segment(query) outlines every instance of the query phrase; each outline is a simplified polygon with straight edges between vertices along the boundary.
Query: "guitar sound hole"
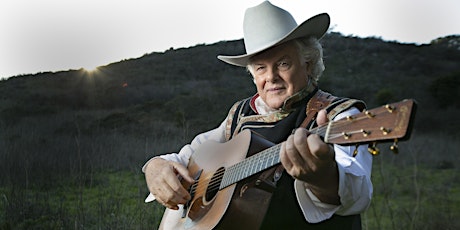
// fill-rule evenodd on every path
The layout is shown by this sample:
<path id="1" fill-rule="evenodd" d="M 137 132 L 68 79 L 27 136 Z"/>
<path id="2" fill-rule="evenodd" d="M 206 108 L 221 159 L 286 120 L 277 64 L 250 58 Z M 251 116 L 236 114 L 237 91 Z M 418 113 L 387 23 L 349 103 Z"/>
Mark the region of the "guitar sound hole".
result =
<path id="1" fill-rule="evenodd" d="M 220 185 L 222 180 L 223 175 L 225 171 L 225 168 L 221 167 L 215 173 L 210 181 L 206 191 L 205 200 L 207 201 L 211 201 L 215 196 L 219 190 Z"/>

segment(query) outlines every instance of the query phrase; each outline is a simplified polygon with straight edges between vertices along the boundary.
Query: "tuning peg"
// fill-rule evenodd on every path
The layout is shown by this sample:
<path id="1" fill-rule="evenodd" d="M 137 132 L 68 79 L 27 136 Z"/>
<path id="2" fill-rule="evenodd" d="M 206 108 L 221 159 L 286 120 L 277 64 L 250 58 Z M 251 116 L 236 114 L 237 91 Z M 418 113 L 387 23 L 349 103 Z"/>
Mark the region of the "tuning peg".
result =
<path id="1" fill-rule="evenodd" d="M 392 106 L 388 104 L 384 106 L 386 107 L 384 108 L 386 108 L 388 112 L 393 113 L 393 112 L 395 108 Z"/>
<path id="2" fill-rule="evenodd" d="M 391 130 L 384 127 L 380 127 L 380 129 L 383 133 L 383 135 L 388 135 L 388 132 L 389 134 Z"/>
<path id="3" fill-rule="evenodd" d="M 370 145 L 368 148 L 368 152 L 372 154 L 373 155 L 377 155 L 381 152 L 380 151 L 376 146 L 376 143 L 374 142 L 371 147 Z"/>
<path id="4" fill-rule="evenodd" d="M 363 112 L 370 118 L 373 118 L 375 115 L 368 111 Z"/>
<path id="5" fill-rule="evenodd" d="M 353 157 L 355 157 L 358 153 L 358 146 L 359 146 L 357 143 L 353 152 Z"/>
<path id="6" fill-rule="evenodd" d="M 370 131 L 367 131 L 363 129 L 361 129 L 361 131 L 364 137 L 367 137 L 370 133 Z"/>
<path id="7" fill-rule="evenodd" d="M 398 154 L 399 152 L 398 144 L 396 143 L 398 143 L 398 139 L 395 139 L 393 144 L 390 146 L 390 150 L 395 154 Z"/>

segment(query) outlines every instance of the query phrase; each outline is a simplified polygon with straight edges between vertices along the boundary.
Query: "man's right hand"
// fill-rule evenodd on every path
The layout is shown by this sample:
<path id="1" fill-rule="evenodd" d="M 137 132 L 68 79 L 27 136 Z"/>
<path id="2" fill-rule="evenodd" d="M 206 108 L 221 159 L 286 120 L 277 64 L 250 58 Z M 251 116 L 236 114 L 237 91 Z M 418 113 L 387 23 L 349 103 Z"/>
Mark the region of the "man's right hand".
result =
<path id="1" fill-rule="evenodd" d="M 193 184 L 194 180 L 189 174 L 188 169 L 179 163 L 165 160 L 161 158 L 156 158 L 147 163 L 145 170 L 145 174 L 146 182 L 151 193 L 155 196 L 156 200 L 167 208 L 176 210 L 179 208 L 177 204 L 184 204 L 192 198 L 189 193 L 182 185 L 179 179 L 179 176 L 188 182 Z"/>

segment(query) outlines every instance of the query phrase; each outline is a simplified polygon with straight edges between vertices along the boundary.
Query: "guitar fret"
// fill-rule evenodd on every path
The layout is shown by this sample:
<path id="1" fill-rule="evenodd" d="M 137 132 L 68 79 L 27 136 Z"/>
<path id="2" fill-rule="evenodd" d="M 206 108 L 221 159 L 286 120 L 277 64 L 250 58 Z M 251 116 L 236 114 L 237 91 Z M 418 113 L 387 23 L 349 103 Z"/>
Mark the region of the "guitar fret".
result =
<path id="1" fill-rule="evenodd" d="M 279 154 L 277 154 L 273 156 L 272 159 L 271 165 L 274 165 L 276 161 L 276 159 L 278 155 Z"/>
<path id="2" fill-rule="evenodd" d="M 259 166 L 258 170 L 261 171 L 264 165 L 264 158 L 262 154 L 261 157 L 258 158 L 260 158 L 258 162 L 258 166 Z"/>
<path id="3" fill-rule="evenodd" d="M 261 168 L 262 164 L 261 165 L 263 155 L 266 153 L 264 151 L 263 154 L 261 154 L 257 155 L 258 161 L 257 159 L 256 171 L 253 173 L 259 172 Z"/>
<path id="4" fill-rule="evenodd" d="M 255 164 L 253 163 L 250 164 L 250 170 L 252 174 L 255 170 L 254 166 L 255 168 Z"/>
<path id="5" fill-rule="evenodd" d="M 230 167 L 224 172 L 224 173 L 221 185 L 221 187 L 223 186 L 227 186 L 234 176 L 234 168 Z"/>
<path id="6" fill-rule="evenodd" d="M 241 179 L 246 177 L 249 173 L 247 165 L 251 162 L 249 161 L 247 162 L 246 162 L 242 165 L 243 169 L 243 173 L 244 171 L 243 176 Z"/>
<path id="7" fill-rule="evenodd" d="M 229 177 L 233 176 L 232 175 L 231 170 L 232 172 L 232 168 L 230 167 L 226 169 L 223 175 L 222 181 L 219 189 L 223 188 L 222 187 L 227 185 L 229 180 Z"/>
<path id="8" fill-rule="evenodd" d="M 243 160 L 243 163 L 241 162 L 237 164 L 238 173 L 236 175 L 236 181 L 239 181 L 242 176 L 243 171 L 241 170 L 241 166 L 244 162 Z"/>

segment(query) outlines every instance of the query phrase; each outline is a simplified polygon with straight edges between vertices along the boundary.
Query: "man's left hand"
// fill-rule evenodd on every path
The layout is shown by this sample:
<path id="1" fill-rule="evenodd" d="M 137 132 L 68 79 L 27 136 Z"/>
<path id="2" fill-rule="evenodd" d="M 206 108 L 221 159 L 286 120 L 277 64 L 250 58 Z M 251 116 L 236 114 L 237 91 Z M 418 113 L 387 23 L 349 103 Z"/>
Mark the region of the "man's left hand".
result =
<path id="1" fill-rule="evenodd" d="M 340 204 L 340 200 L 338 194 L 338 171 L 335 159 L 335 154 L 332 146 L 323 142 L 319 135 L 310 133 L 309 131 L 303 128 L 298 128 L 282 145 L 280 156 L 281 162 L 288 173 L 294 178 L 305 182 L 310 190 L 323 202 L 333 204 Z M 318 114 L 317 121 L 319 125 L 327 123 L 326 110 L 321 110 Z"/>

